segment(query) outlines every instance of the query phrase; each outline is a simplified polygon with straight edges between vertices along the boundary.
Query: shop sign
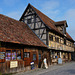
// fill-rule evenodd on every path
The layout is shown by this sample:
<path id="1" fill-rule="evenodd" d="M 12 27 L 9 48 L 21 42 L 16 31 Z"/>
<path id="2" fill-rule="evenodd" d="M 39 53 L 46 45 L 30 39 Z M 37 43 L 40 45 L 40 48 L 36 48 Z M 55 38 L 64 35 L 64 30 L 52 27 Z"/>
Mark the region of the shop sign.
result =
<path id="1" fill-rule="evenodd" d="M 60 57 L 58 60 L 58 64 L 62 64 L 62 59 Z"/>
<path id="2" fill-rule="evenodd" d="M 18 67 L 18 61 L 10 61 L 10 68 L 14 68 Z"/>
<path id="3" fill-rule="evenodd" d="M 0 60 L 5 59 L 5 52 L 0 52 Z"/>

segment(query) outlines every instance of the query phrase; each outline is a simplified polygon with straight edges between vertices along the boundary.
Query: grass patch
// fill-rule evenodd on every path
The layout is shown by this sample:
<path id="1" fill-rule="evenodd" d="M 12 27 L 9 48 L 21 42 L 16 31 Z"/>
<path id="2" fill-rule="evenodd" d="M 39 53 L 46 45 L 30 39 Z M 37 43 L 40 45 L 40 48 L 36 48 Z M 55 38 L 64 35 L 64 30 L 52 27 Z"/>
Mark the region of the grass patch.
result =
<path id="1" fill-rule="evenodd" d="M 1 71 L 0 74 L 1 75 L 2 75 Z"/>
<path id="2" fill-rule="evenodd" d="M 12 75 L 12 73 L 7 73 L 9 74 L 1 74 L 4 75 Z"/>

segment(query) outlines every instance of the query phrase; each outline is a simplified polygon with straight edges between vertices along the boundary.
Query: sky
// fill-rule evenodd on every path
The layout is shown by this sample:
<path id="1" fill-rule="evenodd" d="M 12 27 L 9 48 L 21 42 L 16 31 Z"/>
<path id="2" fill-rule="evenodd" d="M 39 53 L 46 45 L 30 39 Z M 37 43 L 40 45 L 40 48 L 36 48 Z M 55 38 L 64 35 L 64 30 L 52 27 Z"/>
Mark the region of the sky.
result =
<path id="1" fill-rule="evenodd" d="M 67 31 L 75 41 L 75 0 L 0 0 L 0 14 L 2 14 L 8 16 L 17 20 L 19 20 L 22 15 L 28 4 L 29 3 L 35 7 L 46 15 L 50 18 L 56 22 L 57 21 L 59 21 L 66 20 L 68 25 L 67 30 Z"/>

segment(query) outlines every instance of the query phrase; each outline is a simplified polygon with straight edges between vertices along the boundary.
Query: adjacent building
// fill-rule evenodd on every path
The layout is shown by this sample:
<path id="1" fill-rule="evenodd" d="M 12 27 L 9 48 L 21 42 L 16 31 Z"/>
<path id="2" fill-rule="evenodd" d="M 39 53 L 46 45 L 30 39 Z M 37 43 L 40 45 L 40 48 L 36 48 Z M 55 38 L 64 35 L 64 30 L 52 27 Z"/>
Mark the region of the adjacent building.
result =
<path id="1" fill-rule="evenodd" d="M 18 21 L 8 17 L 1 14 L 0 15 L 0 72 L 4 73 L 17 72 L 30 70 L 34 68 L 40 67 L 40 64 L 43 59 L 41 58 L 43 58 L 42 55 L 44 55 L 48 57 L 50 56 L 46 55 L 50 52 L 47 51 L 47 46 L 41 41 L 25 23 Z M 31 69 L 31 64 L 29 63 L 34 62 L 34 65 Z M 44 54 L 44 50 L 46 53 Z"/>

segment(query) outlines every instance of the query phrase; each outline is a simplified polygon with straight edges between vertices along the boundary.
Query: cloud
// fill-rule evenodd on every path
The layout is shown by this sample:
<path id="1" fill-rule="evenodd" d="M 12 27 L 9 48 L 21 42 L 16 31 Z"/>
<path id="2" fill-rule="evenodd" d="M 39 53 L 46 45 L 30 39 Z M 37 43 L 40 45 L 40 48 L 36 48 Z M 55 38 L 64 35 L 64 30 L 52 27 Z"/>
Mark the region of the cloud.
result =
<path id="1" fill-rule="evenodd" d="M 64 16 L 66 16 L 64 17 L 70 21 L 75 21 L 75 9 L 69 9 L 65 14 Z"/>
<path id="2" fill-rule="evenodd" d="M 59 2 L 55 1 L 46 1 L 40 6 L 45 10 L 51 10 L 57 8 L 59 6 Z"/>
<path id="3" fill-rule="evenodd" d="M 46 14 L 47 16 L 51 16 L 49 17 L 55 19 L 56 15 L 58 15 L 60 12 L 60 10 L 58 10 L 59 5 L 60 5 L 58 1 L 44 1 L 46 2 L 42 2 L 44 3 L 39 6 L 42 8 L 40 8 L 42 12 Z"/>
<path id="4" fill-rule="evenodd" d="M 61 13 L 62 13 L 61 11 L 59 15 L 61 16 L 59 16 L 56 18 L 59 22 L 59 20 L 67 20 L 68 22 L 73 24 L 74 21 L 75 23 L 75 9 L 69 9 L 65 11 L 63 11 L 64 14 L 62 16 Z"/>
<path id="5" fill-rule="evenodd" d="M 66 9 L 64 12 L 64 9 L 62 13 L 62 10 L 59 10 L 60 4 L 58 1 L 48 1 L 46 2 L 41 5 L 41 9 L 43 12 L 44 13 L 49 17 L 53 19 L 54 20 L 59 21 L 63 20 L 67 20 L 68 25 L 67 32 L 71 35 L 73 39 L 75 39 L 75 35 L 74 37 L 75 33 L 74 34 L 75 30 L 75 24 L 74 26 L 75 22 L 75 9 L 71 8 Z"/>
<path id="6" fill-rule="evenodd" d="M 23 13 L 19 11 L 15 11 L 13 12 L 7 13 L 7 17 L 8 16 L 17 20 L 19 20 L 22 14 Z"/>
<path id="7" fill-rule="evenodd" d="M 70 9 L 66 12 L 65 16 L 67 20 L 68 20 L 70 25 L 69 26 L 68 32 L 69 32 L 74 39 L 75 39 L 75 9 Z"/>
<path id="8" fill-rule="evenodd" d="M 64 15 L 64 17 L 68 22 L 68 26 L 69 26 L 67 30 L 72 37 L 73 37 L 74 40 L 75 38 L 75 32 L 74 34 L 75 30 L 75 9 L 69 9 L 69 11 L 68 9 Z"/>
<path id="9" fill-rule="evenodd" d="M 67 31 L 75 41 L 75 9 L 69 8 L 71 9 L 67 9 L 66 11 L 64 11 L 63 10 L 63 15 L 61 15 L 62 12 L 60 12 L 60 14 L 56 17 L 56 21 L 59 21 L 66 20 L 68 25 Z M 60 16 L 59 17 L 59 15 L 60 15 Z"/>
<path id="10" fill-rule="evenodd" d="M 75 4 L 75 0 L 69 0 L 67 1 L 71 3 L 71 4 Z"/>

